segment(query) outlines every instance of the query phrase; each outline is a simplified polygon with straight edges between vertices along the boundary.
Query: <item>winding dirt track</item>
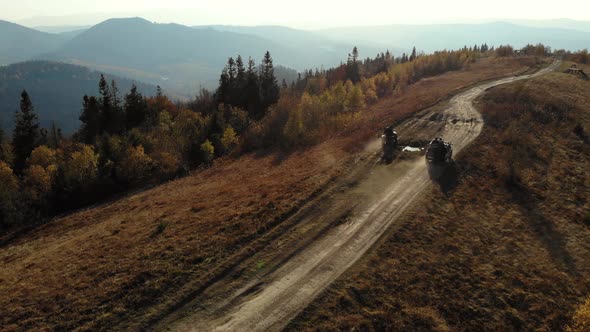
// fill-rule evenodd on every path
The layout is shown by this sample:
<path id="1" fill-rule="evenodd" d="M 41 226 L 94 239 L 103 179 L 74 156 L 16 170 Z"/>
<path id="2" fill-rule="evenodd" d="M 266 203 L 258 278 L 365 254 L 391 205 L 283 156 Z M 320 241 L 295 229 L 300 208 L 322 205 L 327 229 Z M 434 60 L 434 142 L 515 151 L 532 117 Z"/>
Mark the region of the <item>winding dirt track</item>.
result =
<path id="1" fill-rule="evenodd" d="M 387 166 L 387 172 L 395 175 L 386 185 L 378 198 L 368 205 L 359 213 L 354 214 L 351 220 L 334 227 L 276 269 L 265 276 L 264 280 L 256 279 L 234 294 L 228 294 L 217 311 L 212 310 L 188 312 L 181 318 L 176 318 L 163 324 L 155 329 L 182 331 L 278 331 L 282 329 L 322 291 L 359 259 L 383 234 L 431 183 L 424 159 L 409 162 L 397 163 Z M 452 98 L 447 108 L 441 112 L 428 112 L 407 121 L 396 129 L 403 136 L 405 131 L 423 131 L 433 133 L 452 143 L 456 154 L 474 140 L 481 132 L 483 125 L 482 117 L 473 106 L 473 101 L 487 89 L 499 85 L 526 79 L 544 74 L 555 69 L 560 64 L 557 60 L 554 64 L 534 74 L 508 78 L 482 84 L 459 94 Z M 365 186 L 381 181 L 379 172 L 375 172 L 366 182 Z"/>

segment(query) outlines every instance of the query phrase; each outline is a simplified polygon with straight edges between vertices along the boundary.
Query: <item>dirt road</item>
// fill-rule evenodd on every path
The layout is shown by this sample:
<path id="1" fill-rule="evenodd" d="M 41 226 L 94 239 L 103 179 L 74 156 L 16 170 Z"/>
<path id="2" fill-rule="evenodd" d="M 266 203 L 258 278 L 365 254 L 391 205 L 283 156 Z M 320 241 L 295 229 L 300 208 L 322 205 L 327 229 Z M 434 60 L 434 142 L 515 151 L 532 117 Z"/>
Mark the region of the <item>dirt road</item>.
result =
<path id="1" fill-rule="evenodd" d="M 231 287 L 231 280 L 211 291 L 209 296 L 196 300 L 179 314 L 170 317 L 156 326 L 155 330 L 192 331 L 280 331 L 321 292 L 361 257 L 383 234 L 432 182 L 423 157 L 373 168 L 372 174 L 349 190 L 365 197 L 372 196 L 365 203 L 355 207 L 353 212 L 346 219 L 318 236 L 311 242 L 296 250 L 274 268 L 249 280 L 238 287 Z M 479 135 L 483 126 L 483 119 L 473 106 L 473 101 L 488 88 L 545 74 L 560 65 L 556 63 L 534 74 L 503 79 L 479 85 L 453 97 L 444 109 L 427 111 L 407 121 L 397 128 L 401 136 L 406 132 L 418 132 L 429 137 L 440 136 L 453 144 L 455 153 L 459 152 Z M 378 144 L 372 144 L 371 149 L 378 149 Z"/>

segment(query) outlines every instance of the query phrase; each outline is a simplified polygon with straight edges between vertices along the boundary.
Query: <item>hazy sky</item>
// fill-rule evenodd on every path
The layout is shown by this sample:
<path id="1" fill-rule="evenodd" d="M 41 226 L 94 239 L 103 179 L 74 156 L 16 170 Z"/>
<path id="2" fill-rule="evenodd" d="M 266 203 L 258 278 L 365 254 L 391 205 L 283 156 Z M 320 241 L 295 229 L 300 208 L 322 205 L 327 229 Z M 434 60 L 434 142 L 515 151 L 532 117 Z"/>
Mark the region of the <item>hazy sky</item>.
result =
<path id="1" fill-rule="evenodd" d="M 525 0 L 496 0 L 492 1 L 462 0 L 360 0 L 356 1 L 312 0 L 291 0 L 287 1 L 267 0 L 104 0 L 97 1 L 65 0 L 0 0 L 0 19 L 11 21 L 31 26 L 38 25 L 77 25 L 94 24 L 110 17 L 140 16 L 153 21 L 162 22 L 175 22 L 189 25 L 212 24 L 252 25 L 275 24 L 304 28 L 315 28 L 339 26 L 391 24 L 398 23 L 424 23 L 461 22 L 503 18 L 508 19 L 545 19 L 566 18 L 590 21 L 590 0 L 553 1 Z"/>

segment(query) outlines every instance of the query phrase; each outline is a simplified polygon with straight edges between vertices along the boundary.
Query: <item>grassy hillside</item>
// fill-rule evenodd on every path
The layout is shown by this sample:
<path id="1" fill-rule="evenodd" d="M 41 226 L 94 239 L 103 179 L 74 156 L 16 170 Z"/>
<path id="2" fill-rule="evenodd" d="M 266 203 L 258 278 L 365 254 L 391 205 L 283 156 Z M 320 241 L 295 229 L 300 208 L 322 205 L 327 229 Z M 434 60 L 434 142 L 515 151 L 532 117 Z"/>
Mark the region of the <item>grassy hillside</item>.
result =
<path id="1" fill-rule="evenodd" d="M 13 128 L 14 113 L 19 107 L 21 91 L 25 88 L 31 97 L 41 125 L 48 129 L 53 121 L 68 134 L 77 130 L 80 124 L 79 119 L 82 107 L 82 96 L 87 95 L 97 95 L 100 73 L 80 66 L 53 62 L 39 61 L 29 61 L 0 68 L 0 125 L 9 132 Z M 133 81 L 119 77 L 109 76 L 108 80 L 115 79 L 122 95 L 128 92 Z M 155 86 L 135 82 L 141 92 L 146 95 L 155 95 L 156 90 Z"/>
<path id="2" fill-rule="evenodd" d="M 435 186 L 371 254 L 358 263 L 299 316 L 290 326 L 290 330 L 392 330 L 465 331 L 530 330 L 557 331 L 565 329 L 578 303 L 582 302 L 590 289 L 590 175 L 587 171 L 590 160 L 590 95 L 590 82 L 562 73 L 553 73 L 530 81 L 494 88 L 479 101 L 486 124 L 480 137 L 460 154 L 456 164 L 460 175 L 458 188 L 446 196 Z"/>
<path id="3" fill-rule="evenodd" d="M 223 159 L 211 169 L 197 172 L 186 178 L 107 204 L 59 218 L 33 232 L 20 237 L 0 247 L 0 260 L 4 267 L 0 272 L 0 324 L 5 330 L 44 329 L 70 330 L 77 327 L 87 330 L 137 329 L 175 304 L 183 297 L 201 288 L 227 267 L 252 255 L 262 245 L 256 242 L 280 225 L 282 221 L 347 167 L 355 157 L 353 151 L 362 150 L 382 127 L 443 99 L 450 93 L 481 80 L 523 71 L 531 64 L 528 59 L 496 59 L 487 58 L 474 63 L 468 69 L 425 79 L 370 107 L 359 126 L 338 137 L 306 150 L 288 155 L 269 154 L 265 155 L 249 154 L 237 160 Z"/>

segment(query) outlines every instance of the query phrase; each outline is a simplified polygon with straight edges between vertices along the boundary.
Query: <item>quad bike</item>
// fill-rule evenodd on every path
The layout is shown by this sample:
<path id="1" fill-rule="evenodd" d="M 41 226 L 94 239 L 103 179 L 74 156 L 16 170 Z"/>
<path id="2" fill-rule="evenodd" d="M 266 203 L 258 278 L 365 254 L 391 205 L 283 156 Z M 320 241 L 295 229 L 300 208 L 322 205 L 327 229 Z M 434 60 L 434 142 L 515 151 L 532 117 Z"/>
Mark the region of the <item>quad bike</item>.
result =
<path id="1" fill-rule="evenodd" d="M 388 162 L 392 162 L 397 147 L 398 141 L 398 135 L 396 131 L 395 132 L 391 126 L 385 128 L 381 136 L 382 148 L 382 159 Z"/>
<path id="2" fill-rule="evenodd" d="M 452 161 L 452 145 L 439 137 L 434 139 L 429 143 L 427 147 L 425 156 L 427 163 L 431 164 L 436 163 L 447 163 Z"/>

